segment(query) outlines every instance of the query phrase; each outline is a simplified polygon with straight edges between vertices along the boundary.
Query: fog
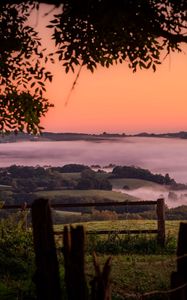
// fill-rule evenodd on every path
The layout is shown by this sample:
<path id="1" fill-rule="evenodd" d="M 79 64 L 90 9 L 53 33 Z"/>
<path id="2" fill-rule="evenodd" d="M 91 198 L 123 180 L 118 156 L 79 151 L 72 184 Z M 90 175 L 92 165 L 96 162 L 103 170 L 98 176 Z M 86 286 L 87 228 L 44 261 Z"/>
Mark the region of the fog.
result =
<path id="1" fill-rule="evenodd" d="M 0 167 L 9 166 L 13 164 L 22 165 L 28 165 L 32 166 L 39 165 L 43 166 L 48 165 L 54 166 L 63 165 L 69 163 L 81 163 L 89 165 L 98 164 L 102 166 L 102 167 L 111 163 L 118 165 L 133 165 L 148 169 L 154 172 L 163 174 L 168 173 L 177 181 L 180 182 L 187 183 L 187 140 L 178 139 L 156 138 L 128 137 L 130 138 L 125 138 L 108 141 L 102 141 L 96 142 L 90 141 L 40 142 L 24 142 L 0 144 Z"/>
<path id="2" fill-rule="evenodd" d="M 10 166 L 11 164 L 34 166 L 38 165 L 43 166 L 61 166 L 68 163 L 79 163 L 89 165 L 98 164 L 102 167 L 110 164 L 110 163 L 118 165 L 133 165 L 148 169 L 153 172 L 163 174 L 167 173 L 178 182 L 187 183 L 187 140 L 178 139 L 156 138 L 128 137 L 109 141 L 87 141 L 33 142 L 5 143 L 0 145 L 0 167 Z M 127 192 L 130 194 L 146 200 L 151 199 L 156 199 L 161 196 L 165 197 L 168 206 L 172 207 L 187 203 L 187 197 L 184 195 L 186 191 L 177 191 L 177 201 L 172 199 L 168 199 L 168 195 L 169 191 L 165 189 L 155 189 L 148 187 L 146 188 L 140 188 Z"/>
<path id="3" fill-rule="evenodd" d="M 172 191 L 174 195 L 174 197 L 173 198 L 169 197 L 169 193 L 170 191 L 166 188 L 157 188 L 145 187 L 141 187 L 136 189 L 130 190 L 119 189 L 115 189 L 113 190 L 119 192 L 124 193 L 128 193 L 128 194 L 139 198 L 143 200 L 156 200 L 159 198 L 164 198 L 165 200 L 165 202 L 169 208 L 173 207 L 177 207 L 183 205 L 187 205 L 187 190 L 184 190 Z"/>

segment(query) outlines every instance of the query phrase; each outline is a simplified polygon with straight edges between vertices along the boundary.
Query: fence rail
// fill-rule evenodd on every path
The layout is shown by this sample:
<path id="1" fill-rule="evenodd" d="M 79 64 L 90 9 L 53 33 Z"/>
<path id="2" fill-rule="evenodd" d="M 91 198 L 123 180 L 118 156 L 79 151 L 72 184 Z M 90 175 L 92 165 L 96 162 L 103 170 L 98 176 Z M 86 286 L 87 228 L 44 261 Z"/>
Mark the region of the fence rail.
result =
<path id="1" fill-rule="evenodd" d="M 155 230 L 153 229 L 150 230 L 148 229 L 144 230 L 118 230 L 120 231 L 114 230 L 99 230 L 95 231 L 91 230 L 87 230 L 86 234 L 101 234 L 105 235 L 109 233 L 113 233 L 118 235 L 119 234 L 157 234 L 158 232 L 158 231 L 156 228 Z M 57 235 L 62 235 L 63 233 L 63 231 L 54 231 L 54 234 Z"/>
<path id="2" fill-rule="evenodd" d="M 161 246 L 164 246 L 165 242 L 165 205 L 164 200 L 165 199 L 161 198 L 156 200 L 138 201 L 128 201 L 128 200 L 120 202 L 115 201 L 99 202 L 93 203 L 95 202 L 79 203 L 66 203 L 60 202 L 62 203 L 51 204 L 52 209 L 65 208 L 69 208 L 92 207 L 101 207 L 128 206 L 126 207 L 133 206 L 141 206 L 154 205 L 156 206 L 157 222 L 157 229 L 153 230 L 146 229 L 144 230 L 118 230 L 120 231 L 112 230 L 105 230 L 89 231 L 86 233 L 91 234 L 95 234 L 93 233 L 102 234 L 113 234 L 111 233 L 118 234 L 157 234 L 157 238 L 158 242 Z M 29 209 L 33 206 L 31 205 L 27 205 L 27 203 L 25 203 L 21 205 L 6 205 L 2 206 L 2 209 L 19 209 L 24 210 Z M 54 234 L 57 235 L 62 235 L 64 231 L 55 231 Z"/>
<path id="3" fill-rule="evenodd" d="M 58 300 L 62 300 L 59 272 L 59 268 L 53 230 L 53 225 L 51 215 L 51 208 L 47 199 L 37 199 L 31 206 L 21 205 L 7 205 L 2 208 L 7 209 L 19 209 L 23 210 L 31 208 L 32 212 L 32 219 L 34 244 L 36 267 L 36 272 L 34 278 L 36 286 L 37 299 L 53 300 L 54 298 Z M 63 239 L 65 248 L 63 247 L 65 272 L 65 283 L 67 290 L 68 300 L 74 300 L 79 299 L 86 300 L 90 299 L 88 292 L 89 291 L 85 277 L 84 243 L 85 237 L 84 226 L 71 227 L 65 226 Z M 126 299 L 146 299 L 152 296 L 163 295 L 167 295 L 170 300 L 187 300 L 187 245 L 186 241 L 187 233 L 187 223 L 181 222 L 180 226 L 177 253 L 177 270 L 171 274 L 171 285 L 169 290 L 163 291 L 156 290 L 142 294 L 131 294 L 121 293 Z M 94 257 L 95 276 L 91 282 L 91 299 L 96 300 L 111 300 L 111 282 L 110 278 L 111 262 L 111 258 L 109 257 L 102 270 L 95 255 Z M 158 229 L 164 229 L 165 223 L 164 199 L 159 199 L 156 201 L 144 201 L 136 202 L 136 205 L 143 204 L 148 205 L 153 204 L 157 205 Z M 159 230 L 141 230 L 138 232 L 153 233 L 159 233 Z M 62 207 L 63 203 L 51 206 L 54 207 Z M 106 206 L 106 203 L 99 203 L 99 206 Z M 122 233 L 130 232 L 127 230 L 121 230 Z M 134 202 L 129 202 L 128 205 L 134 205 Z M 97 206 L 94 202 L 89 206 Z M 105 234 L 107 231 L 101 230 L 99 231 Z M 130 233 L 135 233 L 135 230 L 131 230 Z M 86 205 L 79 204 L 81 206 L 85 207 Z"/>
<path id="4" fill-rule="evenodd" d="M 89 291 L 85 275 L 85 248 L 84 250 L 85 232 L 83 226 L 71 227 L 65 226 L 63 236 L 64 246 L 63 251 L 64 255 L 65 277 L 65 282 L 67 290 L 67 296 L 68 300 L 74 300 L 79 299 L 86 300 L 90 299 L 97 300 L 111 300 L 111 281 L 110 279 L 111 263 L 110 257 L 106 262 L 102 271 L 95 255 L 94 265 L 96 274 L 91 283 L 91 295 L 88 294 Z M 48 201 L 44 199 L 37 199 L 32 206 L 32 212 L 33 234 L 36 258 L 36 274 L 38 275 L 36 283 L 38 299 L 53 300 L 56 292 L 56 298 L 54 299 L 61 300 L 60 292 L 59 271 L 58 265 L 56 264 L 57 256 L 55 249 L 55 244 L 53 232 L 50 206 Z M 177 265 L 177 272 L 172 273 L 171 278 L 171 289 L 166 291 L 153 291 L 145 293 L 141 295 L 134 294 L 130 295 L 132 299 L 146 299 L 147 297 L 159 295 L 166 295 L 170 297 L 170 300 L 187 300 L 187 277 L 186 273 L 187 263 L 187 259 L 186 255 L 187 251 L 187 244 L 184 242 L 187 235 L 187 223 L 181 223 L 179 234 L 177 256 L 178 254 Z M 158 227 L 158 231 L 164 228 L 165 224 L 159 224 L 159 221 L 165 221 L 164 214 L 164 199 L 158 199 L 156 205 L 157 205 Z M 54 281 L 55 276 L 56 276 L 56 280 Z"/>
<path id="5" fill-rule="evenodd" d="M 130 201 L 128 200 L 120 202 L 115 201 L 105 202 L 96 202 L 78 203 L 66 203 L 60 202 L 62 203 L 51 204 L 51 207 L 54 208 L 67 208 L 88 207 L 92 207 L 97 206 L 95 207 L 112 206 L 130 206 L 149 205 L 156 205 L 160 199 L 156 200 L 152 200 L 140 201 Z M 23 206 L 25 205 L 4 205 L 3 204 L 2 209 L 23 209 Z M 24 207 L 29 209 L 33 206 L 25 204 L 26 207 Z"/>

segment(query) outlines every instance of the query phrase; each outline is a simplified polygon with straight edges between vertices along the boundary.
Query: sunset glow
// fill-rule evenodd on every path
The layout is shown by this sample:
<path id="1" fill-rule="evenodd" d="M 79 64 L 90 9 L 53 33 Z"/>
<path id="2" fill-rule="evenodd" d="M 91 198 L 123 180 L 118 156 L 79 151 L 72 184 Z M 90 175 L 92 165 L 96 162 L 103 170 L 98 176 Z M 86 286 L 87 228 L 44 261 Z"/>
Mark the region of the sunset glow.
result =
<path id="1" fill-rule="evenodd" d="M 74 73 L 65 74 L 64 70 L 59 63 L 55 64 L 50 67 L 54 75 L 53 83 L 47 86 L 47 96 L 56 107 L 50 109 L 46 117 L 41 121 L 46 131 L 65 132 L 74 132 L 99 133 L 104 131 L 109 132 L 121 132 L 132 133 L 144 131 L 151 132 L 166 132 L 187 130 L 186 118 L 187 114 L 187 84 L 186 80 L 187 60 L 187 48 L 185 44 L 183 53 L 170 54 L 157 69 L 155 73 L 151 70 L 140 70 L 133 74 L 126 63 L 106 69 L 99 66 L 97 70 L 93 74 L 89 71 L 83 68 L 74 90 L 70 93 L 70 98 L 67 106 L 65 104 L 67 100 L 78 70 Z M 46 37 L 46 30 L 42 29 L 42 23 L 46 21 L 41 19 L 39 26 L 41 33 L 44 37 L 44 42 L 51 43 Z"/>

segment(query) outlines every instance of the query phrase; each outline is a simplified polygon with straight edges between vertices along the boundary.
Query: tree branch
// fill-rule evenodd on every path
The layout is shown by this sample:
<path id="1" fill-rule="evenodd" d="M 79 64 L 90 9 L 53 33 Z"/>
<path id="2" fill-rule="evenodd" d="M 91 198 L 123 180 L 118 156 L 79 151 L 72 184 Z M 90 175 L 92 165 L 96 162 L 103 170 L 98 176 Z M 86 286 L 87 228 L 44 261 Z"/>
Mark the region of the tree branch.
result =
<path id="1" fill-rule="evenodd" d="M 33 1 L 29 0 L 1 0 L 0 2 L 0 6 L 2 6 L 8 4 L 20 4 L 26 2 L 24 3 L 29 3 L 29 2 L 33 4 Z M 62 3 L 63 5 L 63 0 L 39 0 L 35 1 L 38 2 L 40 4 L 45 4 L 57 6 L 57 7 L 61 5 Z"/>
<path id="2" fill-rule="evenodd" d="M 157 33 L 159 34 L 157 35 L 161 35 L 159 36 L 165 38 L 173 43 L 187 43 L 187 37 L 186 35 L 178 34 L 173 34 L 169 32 L 162 29 L 160 29 Z"/>

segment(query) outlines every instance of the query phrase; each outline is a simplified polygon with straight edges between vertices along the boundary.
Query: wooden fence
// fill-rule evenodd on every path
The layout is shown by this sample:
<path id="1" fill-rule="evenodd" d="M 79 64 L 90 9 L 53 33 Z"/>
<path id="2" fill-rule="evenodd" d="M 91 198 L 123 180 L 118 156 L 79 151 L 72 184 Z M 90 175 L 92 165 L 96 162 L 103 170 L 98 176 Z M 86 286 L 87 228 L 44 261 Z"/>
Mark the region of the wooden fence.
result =
<path id="1" fill-rule="evenodd" d="M 51 207 L 55 209 L 71 208 L 92 207 L 112 207 L 127 206 L 125 207 L 134 206 L 141 206 L 154 205 L 156 206 L 157 224 L 157 229 L 144 229 L 138 230 L 140 229 L 134 230 L 120 230 L 119 229 L 118 234 L 157 234 L 157 239 L 158 243 L 162 246 L 164 246 L 165 242 L 165 203 L 163 198 L 160 198 L 156 200 L 142 201 L 129 201 L 117 202 L 117 201 L 89 203 L 63 203 L 63 202 L 56 204 L 52 204 Z M 31 205 L 29 205 L 23 204 L 22 206 L 18 205 L 5 205 L 1 208 L 6 209 L 21 209 L 23 210 L 31 208 Z M 96 232 L 90 231 L 86 232 L 89 234 L 97 233 L 98 234 L 109 234 L 116 233 L 116 231 L 108 230 L 97 230 Z M 55 234 L 60 235 L 64 233 L 61 231 L 56 231 Z"/>
<path id="2" fill-rule="evenodd" d="M 85 274 L 85 232 L 83 226 L 77 226 L 76 228 L 65 226 L 63 238 L 64 242 L 63 252 L 64 254 L 65 281 L 67 296 L 67 300 L 111 300 L 110 277 L 110 257 L 105 264 L 103 270 L 101 270 L 96 257 L 94 261 L 95 271 L 95 276 L 92 281 L 91 286 L 91 292 L 89 292 L 88 285 Z M 47 199 L 37 199 L 32 206 L 32 211 L 33 237 L 35 254 L 36 268 L 35 282 L 38 300 L 62 300 L 61 288 L 55 243 L 53 229 L 50 205 Z"/>
<path id="3" fill-rule="evenodd" d="M 65 226 L 63 235 L 64 245 L 63 251 L 64 255 L 65 279 L 65 283 L 68 300 L 111 300 L 111 282 L 110 278 L 111 264 L 111 257 L 108 258 L 102 270 L 95 254 L 94 259 L 95 275 L 91 283 L 91 289 L 88 289 L 88 285 L 85 274 L 85 251 L 84 247 L 85 235 L 84 226 L 79 226 L 75 227 L 69 226 Z M 47 199 L 38 199 L 33 202 L 31 209 L 33 230 L 34 250 L 35 250 L 36 272 L 34 278 L 38 300 L 63 300 L 63 296 L 61 292 L 61 286 L 59 272 L 59 268 L 56 251 L 51 213 L 51 208 Z M 171 289 L 167 291 L 154 291 L 139 295 L 136 294 L 132 295 L 132 299 L 147 299 L 147 296 L 164 295 L 170 296 L 170 300 L 187 300 L 187 294 L 187 223 L 181 223 L 179 231 L 177 254 L 177 271 L 171 274 Z M 157 204 L 158 227 L 157 231 L 159 240 L 163 243 L 165 236 L 164 199 L 159 199 L 156 201 L 137 202 L 142 205 Z M 20 206 L 4 206 L 4 209 L 15 209 L 20 208 Z M 77 207 L 86 205 L 80 204 L 73 205 L 63 204 L 67 207 Z M 136 201 L 134 204 L 125 202 L 117 205 L 135 205 Z M 99 206 L 106 206 L 106 203 L 99 203 Z M 88 203 L 87 206 L 93 206 L 93 203 Z M 52 207 L 62 207 L 59 204 Z M 109 205 L 115 205 L 111 201 Z M 25 205 L 22 209 L 26 209 Z"/>
<path id="4" fill-rule="evenodd" d="M 177 258 L 177 270 L 171 274 L 171 288 L 173 291 L 173 293 L 171 293 L 171 300 L 186 300 L 187 298 L 187 223 L 185 223 L 181 222 L 180 225 L 178 237 Z"/>
<path id="5" fill-rule="evenodd" d="M 111 257 L 108 258 L 102 270 L 95 254 L 94 257 L 95 276 L 91 282 L 91 292 L 88 286 L 85 274 L 85 232 L 83 226 L 72 227 L 64 226 L 63 242 L 64 241 L 63 245 L 65 276 L 65 282 L 68 300 L 75 300 L 79 299 L 84 300 L 111 300 L 111 282 L 110 278 L 111 266 Z M 62 300 L 62 295 L 60 289 L 60 283 L 58 265 L 53 231 L 53 227 L 49 202 L 45 199 L 37 199 L 32 206 L 32 216 L 33 232 L 34 246 L 36 258 L 36 282 L 38 300 Z M 167 291 L 161 292 L 155 291 L 141 295 L 141 298 L 135 295 L 134 299 L 145 299 L 149 295 L 164 294 L 170 296 L 170 300 L 187 300 L 187 245 L 186 241 L 187 235 L 187 223 L 181 223 L 179 233 L 177 256 L 177 271 L 171 274 L 171 289 Z M 165 230 L 164 217 L 164 199 L 158 199 L 156 203 L 157 204 L 158 226 L 158 231 L 164 228 Z M 161 236 L 163 239 L 163 231 Z"/>
<path id="6" fill-rule="evenodd" d="M 64 256 L 65 282 L 68 300 L 111 300 L 111 282 L 110 278 L 111 266 L 111 257 L 108 258 L 102 270 L 95 254 L 94 257 L 95 276 L 91 282 L 91 292 L 88 288 L 85 273 L 85 232 L 83 226 L 71 227 L 65 226 L 63 237 L 64 245 L 63 250 Z M 62 300 L 62 295 L 60 289 L 60 283 L 58 265 L 53 230 L 50 205 L 47 199 L 37 199 L 32 206 L 32 213 L 33 235 L 36 260 L 36 274 L 37 300 Z M 187 245 L 186 241 L 187 237 L 187 223 L 180 223 L 177 253 L 177 271 L 171 274 L 171 290 L 161 292 L 155 291 L 144 294 L 140 296 L 134 295 L 134 299 L 146 299 L 147 296 L 152 296 L 164 294 L 170 296 L 170 300 L 187 300 Z M 165 237 L 164 208 L 164 200 L 159 198 L 156 202 L 157 206 L 158 226 L 158 235 L 162 230 L 162 234 L 158 238 L 163 244 L 163 237 Z M 153 204 L 153 202 L 148 201 L 149 203 Z"/>

